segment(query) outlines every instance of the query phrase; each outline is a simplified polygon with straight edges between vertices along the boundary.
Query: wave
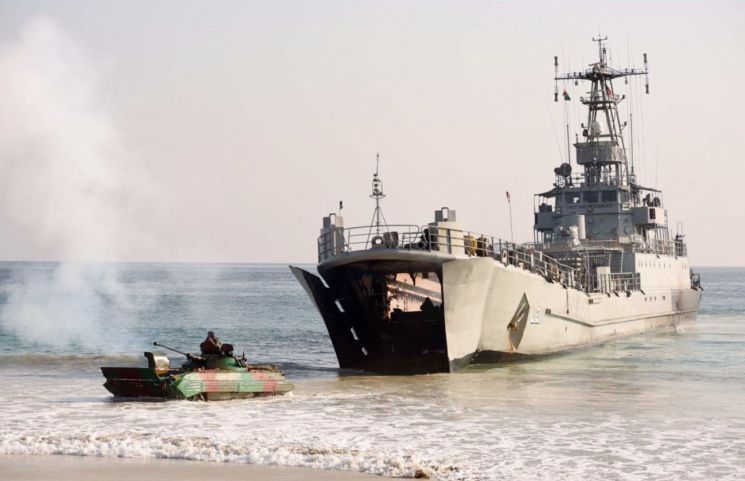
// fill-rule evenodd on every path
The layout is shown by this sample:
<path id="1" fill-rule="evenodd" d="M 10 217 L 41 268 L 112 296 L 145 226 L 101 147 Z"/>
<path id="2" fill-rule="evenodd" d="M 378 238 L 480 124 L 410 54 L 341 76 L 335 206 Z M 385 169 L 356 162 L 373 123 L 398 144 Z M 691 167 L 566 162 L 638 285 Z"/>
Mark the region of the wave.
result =
<path id="1" fill-rule="evenodd" d="M 382 452 L 333 447 L 274 442 L 267 439 L 256 439 L 221 441 L 206 437 L 155 436 L 151 433 L 144 432 L 116 435 L 103 435 L 87 434 L 34 436 L 24 435 L 0 435 L 0 454 L 11 455 L 69 455 L 107 457 L 177 459 L 196 461 L 275 465 L 332 470 L 353 471 L 389 477 L 412 478 L 458 479 L 461 468 L 451 463 L 422 459 L 412 455 L 396 452 Z"/>

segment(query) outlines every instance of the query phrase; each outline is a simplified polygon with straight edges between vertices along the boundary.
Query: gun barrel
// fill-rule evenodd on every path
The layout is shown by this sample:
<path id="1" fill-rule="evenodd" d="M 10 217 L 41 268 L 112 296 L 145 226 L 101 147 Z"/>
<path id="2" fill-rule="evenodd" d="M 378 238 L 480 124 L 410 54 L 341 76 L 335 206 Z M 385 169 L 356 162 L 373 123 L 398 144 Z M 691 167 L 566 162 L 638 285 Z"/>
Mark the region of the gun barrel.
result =
<path id="1" fill-rule="evenodd" d="M 164 348 L 183 355 L 188 357 L 190 355 L 187 353 L 185 353 L 172 348 L 161 344 L 156 341 L 157 342 L 153 342 L 153 345 Z"/>

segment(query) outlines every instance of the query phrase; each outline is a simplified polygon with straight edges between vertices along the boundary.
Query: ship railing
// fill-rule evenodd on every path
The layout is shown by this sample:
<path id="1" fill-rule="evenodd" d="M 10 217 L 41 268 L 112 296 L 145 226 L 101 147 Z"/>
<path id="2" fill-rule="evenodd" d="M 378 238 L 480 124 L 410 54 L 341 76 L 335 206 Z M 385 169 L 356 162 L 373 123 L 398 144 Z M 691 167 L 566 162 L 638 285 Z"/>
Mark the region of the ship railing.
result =
<path id="1" fill-rule="evenodd" d="M 365 250 L 373 248 L 395 248 L 399 249 L 418 250 L 424 248 L 423 231 L 421 227 L 417 225 L 395 224 L 397 225 L 365 226 L 353 227 L 344 229 L 345 243 L 345 252 L 361 250 Z"/>
<path id="2" fill-rule="evenodd" d="M 382 226 L 362 226 L 347 228 L 335 227 L 322 234 L 318 239 L 318 252 L 319 262 L 341 255 L 356 251 L 375 249 L 392 249 L 408 251 L 425 251 L 472 257 L 490 257 L 506 265 L 510 265 L 527 270 L 543 276 L 550 281 L 585 291 L 586 287 L 581 281 L 576 269 L 560 262 L 532 246 L 518 244 L 493 236 L 441 226 L 422 226 L 401 224 L 395 225 L 389 224 Z"/>
<path id="3" fill-rule="evenodd" d="M 581 173 L 573 174 L 567 177 L 557 176 L 557 181 L 558 187 L 566 188 L 577 187 L 613 186 L 625 185 L 625 180 L 623 176 L 610 172 L 600 172 L 591 174 Z"/>
<path id="4" fill-rule="evenodd" d="M 678 257 L 687 257 L 687 247 L 684 241 L 676 240 L 665 240 L 657 239 L 655 240 L 639 240 L 633 244 L 633 251 L 639 253 L 648 253 Z"/>
<path id="5" fill-rule="evenodd" d="M 548 250 L 555 249 L 566 249 L 571 248 L 572 250 L 587 249 L 602 249 L 613 250 L 631 247 L 633 252 L 638 253 L 648 253 L 678 257 L 687 257 L 687 247 L 684 241 L 658 240 L 651 241 L 640 239 L 635 239 L 630 242 L 621 242 L 617 240 L 581 240 L 579 245 L 571 245 L 571 238 L 563 238 L 549 242 L 541 242 L 529 244 L 535 248 Z"/>
<path id="6" fill-rule="evenodd" d="M 622 272 L 618 273 L 596 274 L 595 279 L 593 292 L 607 293 L 618 292 L 627 292 L 635 290 L 640 290 L 641 286 L 641 277 L 640 273 L 632 272 Z"/>
<path id="7" fill-rule="evenodd" d="M 583 291 L 585 288 L 581 281 L 581 277 L 576 269 L 560 262 L 541 251 L 528 246 L 524 246 L 520 245 L 513 248 L 506 246 L 498 251 L 498 255 L 492 256 L 507 265 L 513 265 L 530 271 L 540 275 L 552 282 L 556 282 L 566 286 L 575 288 Z"/>
<path id="8" fill-rule="evenodd" d="M 590 240 L 582 239 L 579 244 L 573 244 L 571 237 L 563 237 L 556 240 L 545 242 L 538 242 L 529 244 L 536 247 L 536 248 L 548 250 L 553 249 L 560 250 L 573 249 L 571 250 L 588 249 L 619 249 L 629 245 L 628 243 L 624 244 L 616 240 Z"/>

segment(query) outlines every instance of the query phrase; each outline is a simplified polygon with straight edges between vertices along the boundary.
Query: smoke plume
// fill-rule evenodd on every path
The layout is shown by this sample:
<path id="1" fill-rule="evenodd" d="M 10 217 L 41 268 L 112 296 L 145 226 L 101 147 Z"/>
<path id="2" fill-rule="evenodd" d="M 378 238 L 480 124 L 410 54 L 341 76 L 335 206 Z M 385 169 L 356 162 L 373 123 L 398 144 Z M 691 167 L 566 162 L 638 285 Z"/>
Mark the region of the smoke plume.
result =
<path id="1" fill-rule="evenodd" d="M 143 222 L 158 205 L 145 173 L 137 169 L 134 157 L 124 149 L 122 139 L 106 113 L 101 93 L 102 70 L 91 54 L 51 19 L 38 17 L 23 26 L 17 39 L 0 47 L 0 220 L 5 224 L 0 236 L 15 234 L 19 252 L 44 252 L 47 259 L 61 262 L 50 266 L 19 270 L 21 278 L 13 278 L 3 287 L 6 299 L 0 313 L 0 328 L 24 341 L 59 346 L 95 347 L 105 338 L 112 314 L 133 313 L 115 267 L 103 268 L 97 263 L 131 258 L 133 252 L 142 252 L 149 243 Z"/>

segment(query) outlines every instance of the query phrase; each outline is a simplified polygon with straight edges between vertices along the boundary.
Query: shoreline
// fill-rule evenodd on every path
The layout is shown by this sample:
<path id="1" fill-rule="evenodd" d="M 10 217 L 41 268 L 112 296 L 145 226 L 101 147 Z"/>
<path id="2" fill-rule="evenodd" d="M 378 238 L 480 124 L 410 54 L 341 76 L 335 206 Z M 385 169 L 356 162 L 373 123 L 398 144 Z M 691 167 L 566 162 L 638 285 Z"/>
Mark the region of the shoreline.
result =
<path id="1" fill-rule="evenodd" d="M 349 481 L 366 481 L 386 479 L 380 476 L 352 471 L 331 470 L 273 465 L 246 464 L 153 458 L 120 458 L 66 455 L 0 455 L 0 469 L 3 481 L 93 481 L 136 480 L 149 481 L 155 479 L 162 481 L 202 481 L 206 479 L 260 479 L 270 481 L 293 481 L 316 480 Z"/>

